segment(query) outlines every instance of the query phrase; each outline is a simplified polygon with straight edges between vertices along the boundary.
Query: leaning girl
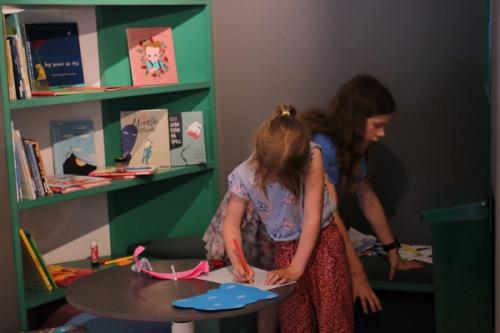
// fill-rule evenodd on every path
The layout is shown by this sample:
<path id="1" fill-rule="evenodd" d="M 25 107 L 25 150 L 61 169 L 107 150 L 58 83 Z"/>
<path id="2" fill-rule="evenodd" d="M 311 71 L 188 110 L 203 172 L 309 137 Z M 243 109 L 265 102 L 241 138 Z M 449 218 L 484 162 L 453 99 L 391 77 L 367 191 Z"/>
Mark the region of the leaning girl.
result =
<path id="1" fill-rule="evenodd" d="M 325 182 L 321 149 L 312 142 L 308 129 L 296 117 L 296 110 L 288 105 L 282 105 L 261 125 L 256 134 L 254 150 L 250 157 L 234 169 L 228 178 L 229 186 L 229 195 L 222 228 L 225 248 L 231 262 L 236 281 L 252 282 L 254 274 L 253 269 L 246 270 L 235 250 L 234 240 L 242 244 L 241 229 L 249 204 L 253 207 L 275 245 L 275 269 L 268 274 L 266 283 L 278 284 L 294 281 L 298 282 L 294 293 L 280 304 L 278 311 L 281 332 L 353 332 L 352 292 L 349 269 L 342 235 L 333 221 L 335 206 L 330 200 Z"/>

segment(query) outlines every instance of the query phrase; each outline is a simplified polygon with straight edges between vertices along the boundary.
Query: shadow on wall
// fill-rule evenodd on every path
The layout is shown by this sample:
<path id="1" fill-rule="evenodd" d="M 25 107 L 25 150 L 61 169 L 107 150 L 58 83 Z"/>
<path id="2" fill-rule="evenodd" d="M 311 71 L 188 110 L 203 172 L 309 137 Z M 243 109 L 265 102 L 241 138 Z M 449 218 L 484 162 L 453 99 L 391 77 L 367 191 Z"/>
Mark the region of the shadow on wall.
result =
<path id="1" fill-rule="evenodd" d="M 370 162 L 371 168 L 370 182 L 382 205 L 386 214 L 389 219 L 394 216 L 399 202 L 404 197 L 408 191 L 409 187 L 408 175 L 400 159 L 384 144 L 379 142 L 370 146 Z M 360 231 L 365 233 L 374 234 L 368 222 L 360 209 L 355 194 L 343 194 L 339 207 L 341 215 L 347 228 L 353 227 Z"/>

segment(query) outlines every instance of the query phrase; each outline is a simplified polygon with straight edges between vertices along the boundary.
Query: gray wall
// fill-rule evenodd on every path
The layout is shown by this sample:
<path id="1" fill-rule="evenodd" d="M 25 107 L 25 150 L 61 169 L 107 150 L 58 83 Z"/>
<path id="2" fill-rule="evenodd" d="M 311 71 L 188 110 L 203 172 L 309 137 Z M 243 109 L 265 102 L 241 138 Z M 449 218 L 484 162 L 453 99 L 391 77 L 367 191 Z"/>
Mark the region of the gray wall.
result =
<path id="1" fill-rule="evenodd" d="M 250 139 L 258 125 L 277 103 L 285 101 L 295 104 L 299 109 L 326 105 L 341 84 L 357 73 L 369 73 L 379 78 L 392 91 L 398 106 L 399 114 L 389 129 L 386 141 L 374 147 L 374 185 L 390 217 L 395 232 L 402 241 L 430 243 L 430 229 L 419 221 L 421 210 L 447 206 L 477 200 L 488 168 L 488 128 L 484 89 L 481 73 L 483 45 L 482 30 L 483 9 L 480 1 L 450 0 L 399 1 L 395 0 L 366 1 L 326 0 L 302 1 L 295 0 L 253 1 L 214 0 L 214 32 L 219 144 L 222 189 L 226 187 L 226 175 L 247 156 Z M 349 223 L 363 229 L 356 206 L 347 200 L 344 215 Z"/>

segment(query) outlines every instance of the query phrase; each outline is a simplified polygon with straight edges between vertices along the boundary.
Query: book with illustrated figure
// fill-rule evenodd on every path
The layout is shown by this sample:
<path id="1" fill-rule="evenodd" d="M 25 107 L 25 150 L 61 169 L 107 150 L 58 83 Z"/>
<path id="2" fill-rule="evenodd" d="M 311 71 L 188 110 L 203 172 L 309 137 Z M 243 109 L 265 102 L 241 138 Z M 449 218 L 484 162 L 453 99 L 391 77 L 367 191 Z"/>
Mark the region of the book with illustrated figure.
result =
<path id="1" fill-rule="evenodd" d="M 168 122 L 168 111 L 165 109 L 145 109 L 147 110 L 127 111 L 122 111 L 120 115 L 121 129 L 122 156 L 126 159 L 129 166 L 147 166 L 170 167 L 169 127 Z"/>
<path id="2" fill-rule="evenodd" d="M 93 125 L 92 120 L 66 120 L 62 121 L 55 121 L 50 123 L 51 137 L 54 165 L 54 173 L 57 175 L 65 174 L 82 175 L 87 175 L 97 168 L 96 163 L 96 158 L 94 138 Z"/>
<path id="3" fill-rule="evenodd" d="M 165 84 L 177 83 L 178 79 L 174 49 L 172 27 L 144 27 L 142 28 L 130 28 L 126 29 L 132 80 L 134 86 Z"/>
<path id="4" fill-rule="evenodd" d="M 31 73 L 30 74 L 34 81 L 33 90 L 47 90 L 55 87 L 80 85 L 84 84 L 83 68 L 79 40 L 79 35 L 77 23 L 73 22 L 62 22 L 60 23 L 32 23 L 24 25 L 26 40 L 26 49 L 28 66 Z"/>
<path id="5" fill-rule="evenodd" d="M 194 165 L 206 163 L 205 140 L 204 136 L 203 115 L 203 111 L 185 111 L 187 112 L 169 113 L 169 120 L 170 144 L 170 150 L 171 166 L 181 166 Z"/>

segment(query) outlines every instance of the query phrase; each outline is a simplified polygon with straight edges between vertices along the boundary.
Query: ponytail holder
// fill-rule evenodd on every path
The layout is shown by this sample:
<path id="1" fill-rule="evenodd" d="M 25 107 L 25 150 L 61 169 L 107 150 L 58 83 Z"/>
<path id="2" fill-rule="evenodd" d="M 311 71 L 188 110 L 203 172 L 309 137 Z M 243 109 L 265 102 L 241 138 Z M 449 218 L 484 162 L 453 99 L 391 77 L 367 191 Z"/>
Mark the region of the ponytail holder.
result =
<path id="1" fill-rule="evenodd" d="M 288 110 L 282 110 L 281 113 L 282 116 L 290 116 L 290 111 Z"/>

